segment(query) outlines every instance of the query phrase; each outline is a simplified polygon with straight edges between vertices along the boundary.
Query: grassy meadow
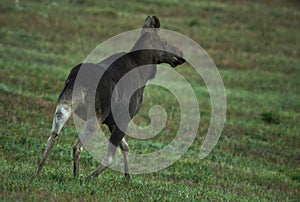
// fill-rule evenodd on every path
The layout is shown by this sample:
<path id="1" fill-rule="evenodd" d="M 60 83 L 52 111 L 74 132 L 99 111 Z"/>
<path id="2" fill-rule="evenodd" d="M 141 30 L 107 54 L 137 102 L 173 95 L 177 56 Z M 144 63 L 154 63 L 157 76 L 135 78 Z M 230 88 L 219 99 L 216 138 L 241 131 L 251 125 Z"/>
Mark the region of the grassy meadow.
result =
<path id="1" fill-rule="evenodd" d="M 60 1 L 10 0 L 1 0 L 0 7 L 0 201 L 171 201 L 300 201 L 300 195 L 300 48 L 300 2 L 295 0 L 221 1 L 181 1 L 177 0 L 153 1 L 120 1 L 64 0 Z M 150 174 L 136 175 L 128 182 L 122 174 L 108 169 L 93 181 L 85 181 L 85 177 L 93 171 L 99 163 L 84 150 L 81 157 L 81 169 L 79 179 L 72 176 L 72 146 L 78 136 L 71 120 L 67 123 L 53 149 L 41 175 L 35 178 L 33 176 L 45 147 L 50 130 L 57 97 L 62 89 L 66 78 L 71 68 L 84 60 L 89 53 L 103 41 L 120 33 L 141 27 L 146 15 L 156 15 L 161 19 L 162 28 L 173 30 L 183 34 L 200 44 L 209 54 L 217 66 L 226 88 L 227 102 L 227 116 L 224 129 L 217 145 L 209 156 L 203 160 L 199 160 L 199 152 L 210 121 L 210 106 L 209 95 L 202 80 L 187 63 L 175 69 L 188 80 L 197 95 L 201 116 L 198 135 L 190 148 L 178 161 L 168 168 Z M 180 110 L 178 104 L 168 91 L 163 91 L 158 87 L 148 87 L 145 93 L 146 98 L 140 113 L 135 120 L 138 124 L 147 124 L 148 109 L 162 100 L 170 100 L 161 104 L 166 107 L 169 118 L 166 127 L 159 136 L 148 140 L 128 138 L 128 142 L 133 152 L 145 153 L 158 149 L 169 142 L 178 129 Z"/>

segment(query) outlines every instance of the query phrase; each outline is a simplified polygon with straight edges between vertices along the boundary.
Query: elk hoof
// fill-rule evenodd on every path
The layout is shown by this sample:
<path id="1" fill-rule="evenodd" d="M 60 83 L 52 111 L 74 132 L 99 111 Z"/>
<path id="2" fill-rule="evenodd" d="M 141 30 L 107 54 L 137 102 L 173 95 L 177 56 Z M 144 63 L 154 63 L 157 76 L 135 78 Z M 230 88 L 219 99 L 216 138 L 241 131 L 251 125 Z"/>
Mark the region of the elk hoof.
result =
<path id="1" fill-rule="evenodd" d="M 126 179 L 131 179 L 132 177 L 130 173 L 126 173 L 124 174 Z"/>
<path id="2" fill-rule="evenodd" d="M 88 175 L 90 176 L 86 177 L 86 181 L 90 181 L 94 179 L 96 177 L 92 175 Z"/>

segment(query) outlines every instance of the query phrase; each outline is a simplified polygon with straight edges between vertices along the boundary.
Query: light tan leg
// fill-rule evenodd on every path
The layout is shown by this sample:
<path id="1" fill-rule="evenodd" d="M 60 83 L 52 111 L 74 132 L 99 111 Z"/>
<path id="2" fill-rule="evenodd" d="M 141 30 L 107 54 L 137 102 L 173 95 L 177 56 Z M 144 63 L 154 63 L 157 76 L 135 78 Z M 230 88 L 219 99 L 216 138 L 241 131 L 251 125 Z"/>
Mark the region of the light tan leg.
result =
<path id="1" fill-rule="evenodd" d="M 80 140 L 78 140 L 73 146 L 73 175 L 76 177 L 80 176 L 79 175 L 79 163 L 80 155 L 83 149 L 83 146 Z"/>
<path id="2" fill-rule="evenodd" d="M 124 160 L 124 171 L 125 177 L 129 178 L 130 179 L 131 177 L 129 169 L 129 163 L 128 156 L 129 148 L 128 144 L 125 139 L 126 138 L 123 138 L 120 144 L 120 148 L 121 148 Z"/>
<path id="3" fill-rule="evenodd" d="M 46 149 L 44 152 L 43 156 L 39 164 L 38 168 L 36 172 L 36 174 L 39 174 L 41 171 L 44 165 L 50 151 L 53 147 L 55 142 L 55 140 L 57 136 L 57 134 L 53 133 L 52 133 L 50 137 L 48 139 Z"/>
<path id="4" fill-rule="evenodd" d="M 49 138 L 48 139 L 46 148 L 42 158 L 37 169 L 36 174 L 39 174 L 41 171 L 45 163 L 49 153 L 53 147 L 55 142 L 55 140 L 58 136 L 63 126 L 70 117 L 71 115 L 71 107 L 70 105 L 62 104 L 58 104 L 55 114 L 53 122 L 51 134 Z"/>
<path id="5" fill-rule="evenodd" d="M 88 176 L 88 178 L 92 178 L 96 177 L 107 168 L 111 164 L 116 150 L 116 146 L 115 146 L 111 143 L 109 143 L 107 150 L 106 155 L 102 162 L 101 163 L 101 164 L 92 174 Z"/>

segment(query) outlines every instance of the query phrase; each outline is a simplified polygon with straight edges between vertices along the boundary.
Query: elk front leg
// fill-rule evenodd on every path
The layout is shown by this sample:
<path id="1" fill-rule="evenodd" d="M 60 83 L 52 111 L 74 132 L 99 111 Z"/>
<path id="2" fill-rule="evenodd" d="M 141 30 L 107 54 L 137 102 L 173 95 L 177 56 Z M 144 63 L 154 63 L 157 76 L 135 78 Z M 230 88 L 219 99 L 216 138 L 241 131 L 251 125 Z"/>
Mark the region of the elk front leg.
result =
<path id="1" fill-rule="evenodd" d="M 128 156 L 129 148 L 128 144 L 125 139 L 125 136 L 121 141 L 120 145 L 119 145 L 122 151 L 123 156 L 124 160 L 124 171 L 125 177 L 130 178 L 131 178 L 131 176 L 129 170 L 129 163 Z M 114 133 L 116 129 L 117 131 L 117 126 L 114 124 L 110 124 L 112 125 L 108 125 L 110 132 L 113 133 Z"/>
<path id="2" fill-rule="evenodd" d="M 80 176 L 79 175 L 79 163 L 80 155 L 83 149 L 83 146 L 80 140 L 78 140 L 73 146 L 73 175 L 76 177 Z"/>
<path id="3" fill-rule="evenodd" d="M 96 177 L 103 171 L 108 167 L 110 166 L 113 160 L 117 146 L 119 146 L 121 142 L 121 141 L 125 135 L 122 131 L 117 128 L 115 128 L 112 133 L 110 137 L 110 139 L 105 157 L 102 161 L 101 164 L 88 178 L 91 178 Z"/>
<path id="4" fill-rule="evenodd" d="M 92 178 L 96 177 L 103 171 L 111 164 L 116 150 L 116 146 L 111 143 L 109 143 L 106 154 L 105 158 L 102 160 L 101 164 L 92 174 L 88 176 L 88 178 Z"/>
<path id="5" fill-rule="evenodd" d="M 63 104 L 58 104 L 58 105 L 55 112 L 52 128 L 50 137 L 48 139 L 46 148 L 38 167 L 36 174 L 39 174 L 41 171 L 45 163 L 47 158 L 50 151 L 53 147 L 55 142 L 55 140 L 58 136 L 63 126 L 70 117 L 71 115 L 71 105 Z"/>
<path id="6" fill-rule="evenodd" d="M 121 147 L 119 148 L 121 148 L 124 160 L 124 171 L 125 177 L 129 178 L 130 180 L 131 176 L 129 170 L 129 163 L 128 156 L 129 148 L 128 144 L 125 139 L 126 138 L 123 138 L 119 146 Z"/>

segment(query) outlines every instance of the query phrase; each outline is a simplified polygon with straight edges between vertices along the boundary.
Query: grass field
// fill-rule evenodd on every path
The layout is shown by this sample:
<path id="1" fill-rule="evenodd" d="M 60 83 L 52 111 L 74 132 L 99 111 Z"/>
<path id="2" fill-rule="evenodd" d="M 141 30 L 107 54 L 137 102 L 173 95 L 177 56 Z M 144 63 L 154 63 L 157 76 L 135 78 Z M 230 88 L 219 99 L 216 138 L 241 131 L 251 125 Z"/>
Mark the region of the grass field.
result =
<path id="1" fill-rule="evenodd" d="M 300 73 L 300 2 L 295 0 L 254 1 L 187 1 L 181 2 L 177 0 L 156 1 L 128 1 L 104 2 L 88 0 L 37 1 L 1 0 L 0 5 L 0 170 L 0 201 L 77 201 L 92 200 L 107 201 L 197 201 L 201 200 L 228 201 L 300 201 L 300 196 Z M 146 15 L 156 15 L 161 19 L 162 27 L 182 33 L 199 43 L 213 59 L 221 75 L 226 89 L 227 99 L 227 115 L 225 127 L 217 145 L 207 158 L 200 160 L 198 156 L 204 135 L 209 125 L 210 117 L 209 96 L 202 81 L 186 63 L 176 70 L 189 81 L 197 95 L 201 114 L 199 134 L 190 148 L 181 159 L 168 168 L 150 174 L 134 175 L 132 180 L 128 181 L 124 178 L 122 173 L 108 170 L 92 181 L 83 180 L 99 163 L 84 150 L 81 160 L 81 175 L 79 179 L 72 177 L 71 149 L 77 135 L 71 120 L 67 123 L 50 155 L 49 160 L 41 175 L 31 181 L 45 147 L 51 126 L 57 97 L 71 68 L 82 61 L 100 43 L 117 34 L 130 30 L 140 28 Z M 165 143 L 175 134 L 180 120 L 178 103 L 172 99 L 166 104 L 169 118 L 166 128 L 158 138 L 145 141 L 129 138 L 129 144 L 134 152 L 146 153 L 153 150 L 153 146 Z M 167 97 L 158 87 L 147 88 L 145 102 L 136 122 L 141 123 L 147 121 L 147 111 L 151 105 Z"/>

